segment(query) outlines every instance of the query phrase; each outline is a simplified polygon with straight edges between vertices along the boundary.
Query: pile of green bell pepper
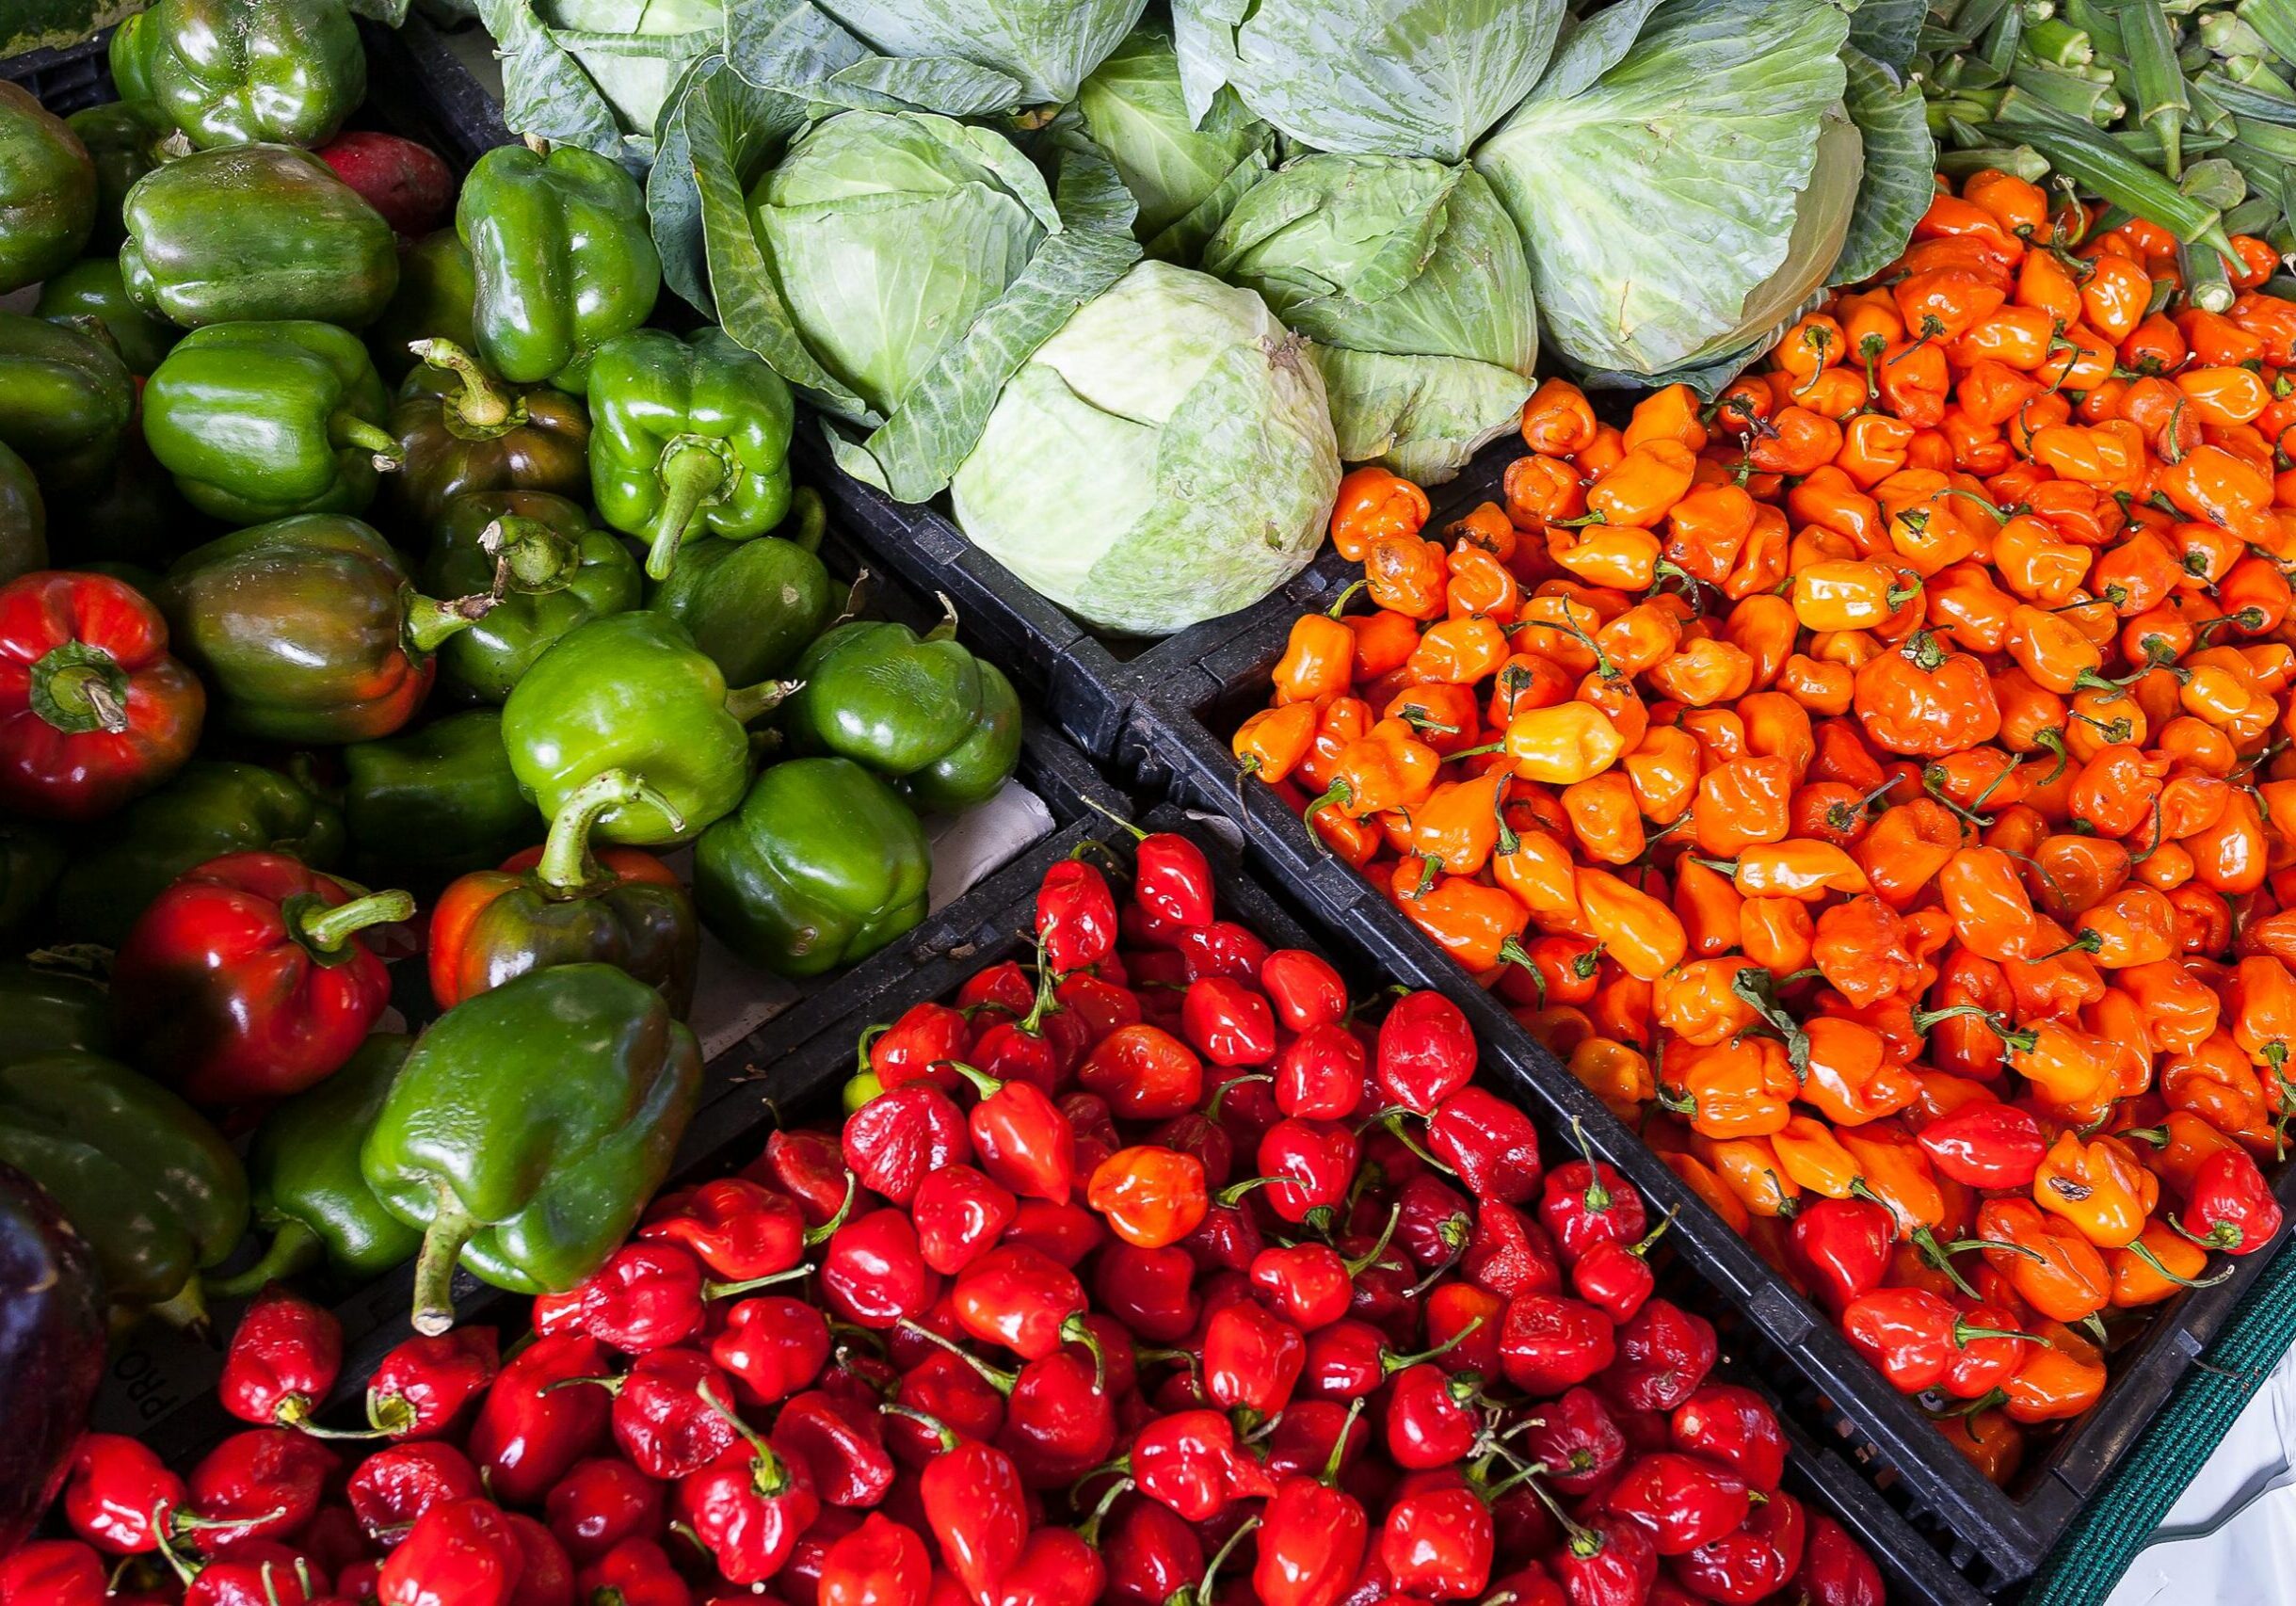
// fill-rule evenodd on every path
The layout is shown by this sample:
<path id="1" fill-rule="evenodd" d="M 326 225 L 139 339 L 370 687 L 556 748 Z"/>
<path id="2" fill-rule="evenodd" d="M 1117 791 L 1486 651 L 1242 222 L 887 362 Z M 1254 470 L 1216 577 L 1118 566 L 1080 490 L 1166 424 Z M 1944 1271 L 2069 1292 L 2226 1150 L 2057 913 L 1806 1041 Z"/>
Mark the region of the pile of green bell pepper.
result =
<path id="1" fill-rule="evenodd" d="M 434 526 L 433 544 L 420 577 L 433 595 L 459 596 L 485 591 L 501 582 L 504 597 L 482 618 L 446 642 L 440 653 L 442 680 L 449 687 L 480 701 L 500 704 L 549 648 L 578 626 L 637 607 L 642 585 L 639 568 L 625 544 L 610 533 L 594 528 L 580 505 L 543 491 L 512 490 L 458 495 Z"/>
<path id="2" fill-rule="evenodd" d="M 345 0 L 162 0 L 122 23 L 111 40 L 108 64 L 124 105 L 153 127 L 180 132 L 192 146 L 203 150 L 269 141 L 314 147 L 329 139 L 365 95 L 367 61 Z"/>
<path id="3" fill-rule="evenodd" d="M 343 813 L 358 868 L 381 880 L 452 875 L 493 862 L 534 841 L 542 827 L 538 814 L 518 787 L 502 741 L 500 714 L 490 707 L 447 715 L 395 735 L 344 747 Z"/>
<path id="4" fill-rule="evenodd" d="M 0 295 L 42 281 L 71 262 L 87 244 L 99 216 L 98 169 L 86 146 L 65 120 L 47 111 L 22 86 L 0 80 Z"/>

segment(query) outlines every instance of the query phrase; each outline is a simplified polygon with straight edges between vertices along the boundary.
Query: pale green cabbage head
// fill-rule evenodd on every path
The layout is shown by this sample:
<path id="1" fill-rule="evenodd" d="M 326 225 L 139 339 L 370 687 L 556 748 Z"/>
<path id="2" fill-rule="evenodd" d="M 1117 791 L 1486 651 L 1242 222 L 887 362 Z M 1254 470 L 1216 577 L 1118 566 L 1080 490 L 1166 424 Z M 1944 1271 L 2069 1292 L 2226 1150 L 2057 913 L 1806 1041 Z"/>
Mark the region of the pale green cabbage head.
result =
<path id="1" fill-rule="evenodd" d="M 715 46 L 724 26 L 725 0 L 536 0 L 542 21 L 554 30 L 555 41 L 579 63 L 631 133 L 651 137 L 668 96 L 693 61 Z"/>
<path id="2" fill-rule="evenodd" d="M 828 118 L 799 137 L 748 192 L 754 235 L 798 338 L 819 365 L 867 404 L 858 423 L 891 415 L 914 384 L 1020 277 L 1059 219 L 1041 175 L 1010 143 L 993 132 L 926 114 L 849 111 Z"/>
<path id="3" fill-rule="evenodd" d="M 1860 201 L 1862 138 L 1844 108 L 1848 12 L 1822 0 L 1626 0 L 1574 33 L 1537 88 L 1474 153 L 1474 160 L 1524 237 L 1548 340 L 1581 371 L 1654 377 L 1745 351 L 1831 280 Z"/>
<path id="4" fill-rule="evenodd" d="M 1522 241 L 1487 185 L 1470 169 L 1415 158 L 1319 154 L 1295 160 L 1244 195 L 1204 251 L 1204 269 L 1258 291 L 1289 327 L 1315 341 L 1342 461 L 1375 462 L 1423 484 L 1447 482 L 1485 443 L 1513 427 L 1532 389 L 1529 377 L 1538 350 L 1536 310 Z"/>
<path id="5" fill-rule="evenodd" d="M 1341 475 L 1322 380 L 1301 346 L 1256 294 L 1162 262 L 1143 263 L 1068 320 L 1005 386 L 976 445 L 950 485 L 958 522 L 971 539 L 1036 590 L 1099 629 L 1159 636 L 1253 603 L 1298 571 L 1320 546 Z"/>
<path id="6" fill-rule="evenodd" d="M 1139 206 L 1133 231 L 1148 254 L 1190 265 L 1235 200 L 1267 173 L 1275 132 L 1263 121 L 1252 116 L 1231 91 L 1222 88 L 1199 124 L 1189 114 L 1182 93 L 1178 58 L 1166 35 L 1146 28 L 1134 32 L 1081 87 L 1076 103 L 1086 134 L 1108 157 Z"/>
<path id="7" fill-rule="evenodd" d="M 1067 103 L 1074 98 L 1081 83 L 1132 30 L 1145 9 L 1146 0 L 819 0 L 820 7 L 876 49 L 891 56 L 957 58 L 1002 72 L 1020 83 L 1024 102 Z"/>
<path id="8" fill-rule="evenodd" d="M 1218 84 L 1230 84 L 1246 105 L 1293 138 L 1316 150 L 1411 155 L 1455 163 L 1536 84 L 1552 50 L 1565 10 L 1561 0 L 1173 0 L 1175 33 L 1192 112 L 1203 115 Z"/>

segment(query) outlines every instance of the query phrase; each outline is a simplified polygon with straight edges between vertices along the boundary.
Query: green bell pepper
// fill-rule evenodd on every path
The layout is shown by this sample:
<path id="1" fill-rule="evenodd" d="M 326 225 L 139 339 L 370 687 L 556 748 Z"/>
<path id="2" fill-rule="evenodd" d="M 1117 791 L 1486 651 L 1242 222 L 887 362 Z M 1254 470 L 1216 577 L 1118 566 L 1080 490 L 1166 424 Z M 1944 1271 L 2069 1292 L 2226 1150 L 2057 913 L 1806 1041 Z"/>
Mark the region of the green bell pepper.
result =
<path id="1" fill-rule="evenodd" d="M 596 1269 L 624 1241 L 664 1177 L 698 1099 L 702 1067 L 698 1042 L 655 989 L 605 964 L 583 963 L 532 972 L 456 1005 L 424 1033 L 393 1083 L 361 1153 L 363 1177 L 393 1216 L 425 1231 L 416 1275 L 413 1325 L 430 1335 L 452 1325 L 450 1284 L 458 1258 L 488 1282 L 521 1293 L 565 1292 Z"/>
<path id="2" fill-rule="evenodd" d="M 583 392 L 590 360 L 600 345 L 642 325 L 652 312 L 659 292 L 660 267 L 642 192 L 628 172 L 606 158 L 577 147 L 560 146 L 544 155 L 521 144 L 492 148 L 471 169 L 459 195 L 455 227 L 470 252 L 477 284 L 474 316 L 478 355 L 491 370 L 519 384 L 548 380 L 570 392 Z"/>
<path id="3" fill-rule="evenodd" d="M 64 120 L 49 112 L 23 86 L 0 79 L 0 294 L 40 281 L 73 260 L 88 244 L 98 212 L 97 171 L 89 153 Z"/>
<path id="4" fill-rule="evenodd" d="M 518 779 L 546 815 L 554 817 L 574 791 L 607 769 L 628 769 L 669 799 L 680 821 L 648 801 L 615 809 L 601 818 L 594 834 L 604 841 L 652 846 L 688 840 L 740 803 L 753 769 L 747 723 L 776 707 L 790 688 L 776 682 L 729 691 L 722 672 L 678 623 L 658 613 L 640 611 L 609 616 L 576 627 L 542 655 L 512 689 L 504 706 L 504 735 Z"/>
<path id="5" fill-rule="evenodd" d="M 92 1055 L 60 1054 L 0 1066 L 0 1162 L 13 1165 L 47 1189 L 95 1251 L 114 1305 L 191 1322 L 204 1320 L 199 1274 L 224 1260 L 240 1240 L 249 1220 L 248 1183 L 238 1157 L 211 1124 L 179 1097 L 115 1061 Z"/>
<path id="6" fill-rule="evenodd" d="M 391 412 L 390 428 L 398 442 L 402 460 L 388 488 L 392 503 L 413 525 L 428 526 L 438 520 L 455 498 L 475 492 L 528 490 L 578 498 L 587 490 L 590 417 L 582 400 L 548 386 L 507 388 L 486 373 L 461 346 L 446 339 L 423 339 L 412 344 L 423 363 L 407 376 Z"/>
<path id="7" fill-rule="evenodd" d="M 997 666 L 982 661 L 955 640 L 954 614 L 922 637 L 906 625 L 886 621 L 853 621 L 827 631 L 806 650 L 794 674 L 804 683 L 783 711 L 783 727 L 797 753 L 837 753 L 896 781 L 921 808 L 955 811 L 983 801 L 1003 785 L 1019 761 L 1022 713 L 1015 691 Z"/>
<path id="8" fill-rule="evenodd" d="M 274 1234 L 265 1254 L 248 1269 L 212 1284 L 210 1292 L 226 1298 L 252 1294 L 270 1280 L 293 1276 L 322 1263 L 340 1279 L 377 1277 L 417 1253 L 423 1235 L 386 1211 L 361 1173 L 361 1150 L 414 1039 L 402 1034 L 378 1033 L 369 1037 L 345 1064 L 328 1078 L 271 1109 L 257 1131 L 247 1160 L 254 1220 Z"/>
<path id="9" fill-rule="evenodd" d="M 317 870 L 334 867 L 345 852 L 345 837 L 341 813 L 295 779 L 271 769 L 234 761 L 196 758 L 168 782 L 104 821 L 101 837 L 73 857 L 57 884 L 56 905 L 63 939 L 117 947 L 144 908 L 185 869 L 225 854 L 254 849 L 290 854 Z"/>
<path id="10" fill-rule="evenodd" d="M 124 200 L 121 270 L 130 293 L 142 306 L 186 327 L 254 320 L 313 319 L 354 329 L 374 321 L 390 300 L 397 282 L 396 239 L 388 222 L 315 155 L 292 147 L 266 143 L 204 152 L 162 166 L 136 182 Z"/>
<path id="11" fill-rule="evenodd" d="M 125 236 L 122 209 L 125 195 L 134 183 L 158 165 L 153 130 L 135 109 L 120 102 L 109 102 L 74 112 L 64 120 L 88 152 L 94 166 L 97 187 L 96 215 L 86 250 L 115 254 Z"/>
<path id="12" fill-rule="evenodd" d="M 85 973 L 20 962 L 0 963 L 0 1065 L 61 1053 L 109 1055 L 115 1051 L 109 998 L 105 988 Z"/>
<path id="13" fill-rule="evenodd" d="M 34 315 L 52 322 L 67 323 L 80 317 L 91 318 L 104 327 L 131 375 L 147 377 L 182 335 L 179 327 L 146 311 L 128 295 L 116 255 L 85 258 L 65 267 L 43 281 Z"/>
<path id="14" fill-rule="evenodd" d="M 13 947 L 32 945 L 25 940 L 46 898 L 64 868 L 67 857 L 57 838 L 47 828 L 0 816 L 0 942 Z"/>
<path id="15" fill-rule="evenodd" d="M 173 565 L 153 597 L 168 619 L 175 653 L 196 668 L 209 690 L 209 720 L 249 736 L 290 744 L 352 743 L 387 736 L 403 728 L 420 706 L 436 675 L 431 654 L 452 634 L 467 628 L 492 604 L 489 596 L 440 602 L 414 592 L 399 554 L 378 532 L 353 518 L 310 513 L 243 529 L 188 552 Z"/>
<path id="16" fill-rule="evenodd" d="M 420 339 L 443 339 L 467 351 L 474 349 L 476 341 L 474 318 L 476 281 L 470 254 L 451 226 L 424 236 L 402 252 L 398 286 L 381 315 L 365 332 L 377 370 L 393 382 L 402 378 L 417 364 L 410 345 Z"/>
<path id="17" fill-rule="evenodd" d="M 705 926 L 741 956 L 778 974 L 798 977 L 817 975 L 873 954 L 916 925 L 926 914 L 932 854 L 917 815 L 882 781 L 848 759 L 807 757 L 768 766 L 735 812 L 705 830 L 695 853 L 695 894 Z"/>
<path id="18" fill-rule="evenodd" d="M 667 578 L 651 586 L 647 606 L 680 622 L 733 683 L 746 683 L 784 675 L 840 607 L 841 593 L 818 556 L 795 543 L 774 537 L 738 541 L 711 537 L 684 541 Z"/>
<path id="19" fill-rule="evenodd" d="M 789 509 L 792 489 L 787 458 L 795 408 L 787 384 L 757 357 L 713 326 L 682 340 L 662 330 L 638 329 L 602 345 L 591 364 L 587 389 L 598 434 L 590 455 L 591 495 L 607 524 L 649 542 L 647 571 L 655 581 L 667 578 L 681 541 L 700 531 L 734 540 L 762 536 L 780 522 Z"/>
<path id="20" fill-rule="evenodd" d="M 94 489 L 113 463 L 136 404 L 133 377 L 119 354 L 98 328 L 86 320 L 56 323 L 24 313 L 0 312 L 0 442 L 15 449 L 31 466 L 50 502 Z"/>
<path id="21" fill-rule="evenodd" d="M 342 799 L 345 823 L 361 866 L 372 866 L 383 879 L 418 875 L 451 875 L 492 864 L 534 841 L 542 827 L 535 808 L 519 788 L 502 742 L 500 714 L 491 708 L 455 713 L 388 738 L 346 747 L 343 755 L 347 777 Z"/>
<path id="22" fill-rule="evenodd" d="M 46 568 L 50 560 L 43 499 L 32 469 L 13 448 L 0 441 L 0 584 L 35 570 Z"/>
<path id="23" fill-rule="evenodd" d="M 122 100 L 150 123 L 175 128 L 200 150 L 271 141 L 313 147 L 327 141 L 365 95 L 366 59 L 357 27 L 344 0 L 162 0 L 121 24 L 110 43 L 110 66 Z"/>
<path id="24" fill-rule="evenodd" d="M 396 466 L 400 446 L 386 427 L 389 401 L 361 343 L 348 331 L 322 322 L 297 321 L 237 323 L 201 328 L 181 339 L 147 381 L 144 396 L 144 433 L 153 452 L 194 507 L 238 524 L 256 523 L 297 513 L 361 513 L 375 498 L 377 468 Z"/>
<path id="25" fill-rule="evenodd" d="M 579 624 L 639 606 L 642 582 L 637 563 L 618 537 L 593 527 L 580 505 L 538 490 L 473 492 L 454 498 L 439 522 L 422 579 L 434 595 L 458 596 L 489 589 L 501 570 L 506 585 L 501 602 L 441 650 L 441 673 L 445 683 L 479 700 L 498 704 L 550 647 Z"/>

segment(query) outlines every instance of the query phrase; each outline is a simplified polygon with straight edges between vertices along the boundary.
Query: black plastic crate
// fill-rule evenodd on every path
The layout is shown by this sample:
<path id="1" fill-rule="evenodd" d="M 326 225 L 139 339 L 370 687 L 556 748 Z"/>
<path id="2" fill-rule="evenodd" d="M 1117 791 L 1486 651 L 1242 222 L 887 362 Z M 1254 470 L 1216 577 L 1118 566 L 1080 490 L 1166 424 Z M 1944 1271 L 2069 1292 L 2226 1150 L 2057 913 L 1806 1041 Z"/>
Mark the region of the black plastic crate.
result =
<path id="1" fill-rule="evenodd" d="M 970 541 L 937 504 L 905 505 L 839 471 L 820 436 L 817 420 L 801 426 L 794 455 L 831 505 L 872 554 L 920 588 L 948 594 L 1018 684 L 1040 698 L 1068 735 L 1091 756 L 1104 760 L 1114 756 L 1134 706 L 1152 694 L 1215 690 L 1223 682 L 1224 650 L 1232 639 L 1274 619 L 1288 619 L 1307 605 L 1326 605 L 1345 583 L 1345 565 L 1330 550 L 1258 604 L 1159 640 L 1102 635 L 1073 618 Z"/>
<path id="2" fill-rule="evenodd" d="M 1493 1063 L 1534 1109 L 1563 1121 L 1581 1119 L 1595 1148 L 1662 1208 L 1678 1208 L 1681 1246 L 1788 1364 L 1768 1373 L 1806 1423 L 1819 1423 L 1882 1489 L 1884 1497 L 1957 1568 L 1990 1592 L 2030 1577 L 2085 1501 L 2097 1494 L 2194 1357 L 2220 1330 L 2270 1256 L 2236 1260 L 2226 1281 L 2160 1306 L 2143 1332 L 2113 1355 L 2113 1376 L 2100 1404 L 2045 1445 L 2005 1491 L 1990 1484 L 1939 1435 L 1923 1412 L 1853 1349 L 1832 1324 L 1690 1190 L 1554 1056 L 1356 870 L 1328 851 L 1269 787 L 1239 780 L 1228 737 L 1245 715 L 1266 703 L 1270 669 L 1284 650 L 1291 617 L 1262 618 L 1224 645 L 1222 687 L 1148 697 L 1116 761 L 1145 796 L 1167 794 L 1230 818 L 1244 833 L 1251 859 L 1397 979 L 1442 989 L 1466 1008 Z M 1436 498 L 1438 522 L 1497 495 L 1498 475 L 1516 452 L 1503 442 Z M 2282 1166 L 2272 1183 L 2283 1207 L 2296 1211 L 2296 1165 Z"/>
<path id="3" fill-rule="evenodd" d="M 687 1132 L 673 1176 L 683 1182 L 733 1171 L 756 1157 L 785 1112 L 805 1118 L 834 1108 L 840 1085 L 855 1069 L 857 1036 L 871 1022 L 891 1020 L 912 1002 L 948 995 L 980 968 L 1030 953 L 1036 883 L 1050 865 L 1096 834 L 1093 824 L 1082 821 L 1049 839 L 918 932 L 910 944 L 884 957 L 900 962 L 875 967 L 846 1013 L 806 1029 L 796 1020 L 758 1035 L 753 1056 L 756 1069 L 705 1107 Z M 1776 1389 L 1777 1364 L 1765 1341 L 1736 1321 L 1715 1289 L 1678 1258 L 1662 1265 L 1663 1293 L 1716 1320 L 1721 1356 L 1714 1375 L 1762 1392 L 1779 1412 L 1790 1445 L 1787 1487 L 1842 1522 L 1883 1567 L 1893 1600 L 1972 1606 L 1983 1598 L 1912 1532 L 1857 1467 L 1795 1415 L 1794 1404 Z M 1318 922 L 1303 923 L 1244 870 L 1225 834 L 1164 805 L 1146 816 L 1144 827 L 1185 832 L 1204 847 L 1219 876 L 1221 916 L 1239 921 L 1274 944 L 1310 947 L 1335 954 L 1358 988 L 1378 985 L 1385 972 L 1346 954 Z M 405 1338 L 410 1275 L 401 1274 L 372 1292 L 380 1317 L 346 1345 L 343 1379 L 321 1413 L 347 1426 L 359 1418 L 365 1379 L 389 1349 Z M 175 1414 L 146 1439 L 169 1457 L 189 1456 L 237 1426 L 209 1401 Z M 523 1323 L 522 1299 L 458 1277 L 457 1313 L 463 1322 Z M 1548 1125 L 1549 1156 L 1567 1150 Z M 1110 847 L 1129 859 L 1130 842 L 1116 840 Z"/>
<path id="4" fill-rule="evenodd" d="M 793 984 L 748 972 L 779 1002 L 774 1013 L 708 1060 L 702 1099 L 685 1151 L 698 1156 L 770 1118 L 772 1104 L 756 1100 L 756 1073 L 831 1023 L 868 1010 L 881 995 L 903 985 L 918 967 L 952 951 L 961 957 L 989 910 L 1002 909 L 1020 884 L 1032 887 L 1047 852 L 1065 852 L 1132 806 L 1080 752 L 1032 712 L 1026 718 L 1018 780 L 1043 801 L 1053 821 L 1053 830 L 892 946 L 843 972 Z M 218 1347 L 187 1334 L 148 1323 L 113 1358 L 95 1406 L 94 1426 L 144 1437 L 165 1454 L 175 1455 L 213 1436 L 219 1422 L 212 1394 L 222 1358 Z M 345 1295 L 335 1308 L 352 1344 L 372 1332 L 403 1330 L 411 1295 L 411 1263 Z M 873 571 L 865 588 L 864 613 L 926 628 L 939 618 L 939 603 Z M 406 959 L 393 969 L 402 1013 L 418 1024 L 430 1004 L 418 962 Z M 840 582 L 850 581 L 868 562 L 832 528 L 821 554 Z M 458 1277 L 458 1298 L 474 1297 L 480 1285 L 466 1274 Z M 217 1313 L 226 1332 L 236 1307 Z"/>

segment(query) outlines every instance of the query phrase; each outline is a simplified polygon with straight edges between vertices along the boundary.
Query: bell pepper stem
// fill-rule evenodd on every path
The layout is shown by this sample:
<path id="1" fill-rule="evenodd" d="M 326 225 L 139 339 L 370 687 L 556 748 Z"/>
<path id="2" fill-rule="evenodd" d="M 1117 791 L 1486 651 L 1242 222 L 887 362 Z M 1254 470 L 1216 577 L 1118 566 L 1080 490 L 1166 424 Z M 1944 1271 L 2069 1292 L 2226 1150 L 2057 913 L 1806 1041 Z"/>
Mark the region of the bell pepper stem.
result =
<path id="1" fill-rule="evenodd" d="M 478 1226 L 462 1207 L 446 1182 L 440 1182 L 433 1217 L 425 1230 L 416 1264 L 411 1325 L 420 1335 L 435 1337 L 449 1331 L 454 1324 L 452 1284 L 461 1250 Z"/>
<path id="2" fill-rule="evenodd" d="M 509 588 L 524 594 L 542 594 L 565 589 L 580 570 L 580 556 L 574 544 L 540 520 L 516 515 L 505 515 L 492 521 L 480 535 L 479 545 L 497 564 L 496 595 Z"/>
<path id="3" fill-rule="evenodd" d="M 645 567 L 649 577 L 658 581 L 667 578 L 691 523 L 701 506 L 723 498 L 733 473 L 720 447 L 696 437 L 679 436 L 666 444 L 656 466 L 664 498 L 647 537 L 650 548 Z"/>
<path id="4" fill-rule="evenodd" d="M 499 590 L 443 601 L 414 593 L 409 587 L 402 596 L 405 618 L 404 634 L 412 654 L 425 657 L 435 652 L 450 637 L 486 617 L 502 600 Z"/>
<path id="5" fill-rule="evenodd" d="M 618 768 L 602 771 L 570 793 L 554 816 L 535 875 L 544 895 L 558 901 L 572 900 L 615 885 L 616 877 L 600 865 L 590 850 L 590 835 L 601 819 L 611 811 L 641 804 L 650 805 L 665 816 L 673 832 L 683 833 L 686 820 L 670 799 L 632 771 Z"/>
<path id="6" fill-rule="evenodd" d="M 117 735 L 129 728 L 125 706 L 130 688 L 129 677 L 108 651 L 85 642 L 71 639 L 50 650 L 32 664 L 27 676 L 27 699 L 32 713 L 49 726 L 67 734 L 85 734 L 99 731 Z"/>
<path id="7" fill-rule="evenodd" d="M 249 1297 L 271 1281 L 283 1279 L 318 1263 L 323 1252 L 323 1244 L 314 1231 L 299 1220 L 282 1219 L 264 1255 L 247 1269 L 232 1277 L 209 1283 L 209 1293 L 225 1299 Z"/>
<path id="8" fill-rule="evenodd" d="M 206 1307 L 204 1286 L 197 1276 L 188 1279 L 169 1299 L 148 1308 L 146 1313 L 169 1325 L 203 1339 L 212 1334 L 212 1322 Z"/>
<path id="9" fill-rule="evenodd" d="M 774 710 L 804 685 L 802 681 L 764 682 L 746 687 L 729 689 L 724 706 L 737 722 L 746 725 Z"/>
<path id="10" fill-rule="evenodd" d="M 499 431 L 515 424 L 515 406 L 474 359 L 457 343 L 442 338 L 413 340 L 408 347 L 425 364 L 451 372 L 461 383 L 460 394 L 443 399 L 442 406 L 455 422 L 478 431 Z"/>
<path id="11" fill-rule="evenodd" d="M 329 418 L 329 438 L 337 446 L 357 447 L 373 454 L 377 472 L 390 472 L 401 466 L 402 451 L 397 439 L 380 427 L 343 409 Z"/>
<path id="12" fill-rule="evenodd" d="M 958 626 L 958 614 L 954 601 L 945 593 L 937 591 L 935 595 L 942 609 L 942 616 L 933 628 L 919 637 L 921 643 L 955 639 Z"/>
<path id="13" fill-rule="evenodd" d="M 371 926 L 409 920 L 416 910 L 415 899 L 407 891 L 395 890 L 370 893 L 329 907 L 310 904 L 292 911 L 289 923 L 303 944 L 324 956 L 339 953 L 355 934 Z"/>

